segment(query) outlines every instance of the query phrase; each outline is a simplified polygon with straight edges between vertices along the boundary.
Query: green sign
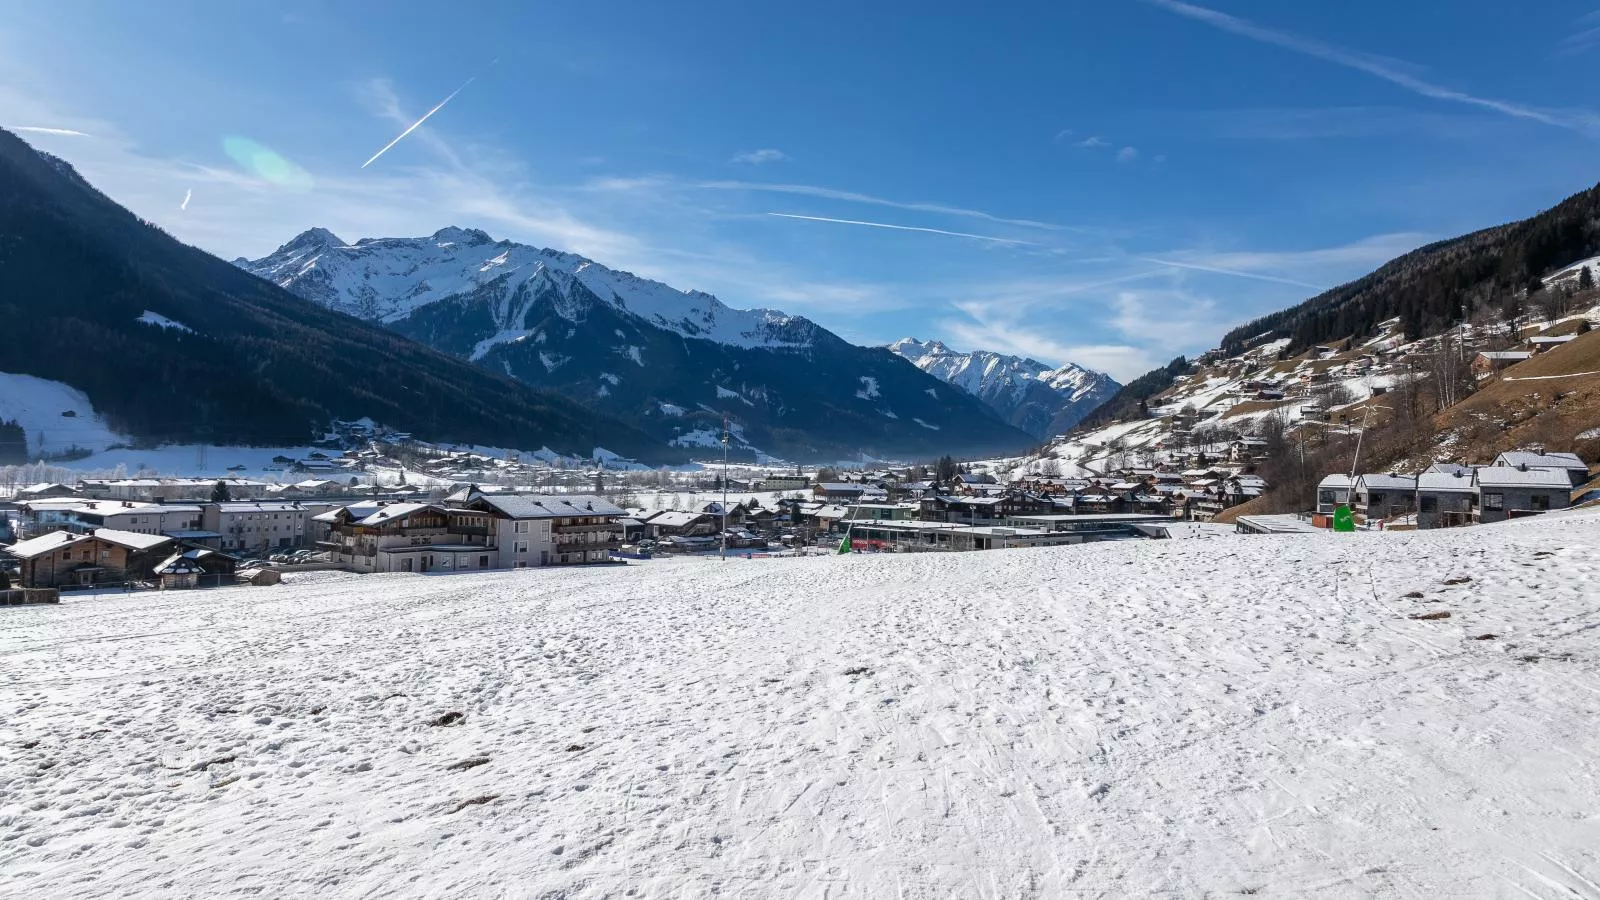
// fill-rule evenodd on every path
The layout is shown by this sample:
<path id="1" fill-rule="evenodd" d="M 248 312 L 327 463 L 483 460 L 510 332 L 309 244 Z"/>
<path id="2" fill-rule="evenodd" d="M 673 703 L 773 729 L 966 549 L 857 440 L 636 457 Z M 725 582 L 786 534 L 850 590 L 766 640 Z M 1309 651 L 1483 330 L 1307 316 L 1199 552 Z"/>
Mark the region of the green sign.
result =
<path id="1" fill-rule="evenodd" d="M 1353 514 L 1348 504 L 1340 504 L 1336 509 L 1333 516 L 1333 531 L 1338 532 L 1353 532 L 1356 528 Z"/>

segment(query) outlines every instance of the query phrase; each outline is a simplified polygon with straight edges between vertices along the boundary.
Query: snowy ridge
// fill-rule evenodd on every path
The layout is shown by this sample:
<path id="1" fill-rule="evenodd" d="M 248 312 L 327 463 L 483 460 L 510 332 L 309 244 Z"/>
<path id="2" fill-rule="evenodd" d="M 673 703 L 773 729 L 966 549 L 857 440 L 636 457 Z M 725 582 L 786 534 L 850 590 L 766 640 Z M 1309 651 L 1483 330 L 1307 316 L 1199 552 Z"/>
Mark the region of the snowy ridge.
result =
<path id="1" fill-rule="evenodd" d="M 1018 427 L 1042 437 L 1069 427 L 1114 393 L 1121 386 L 1106 375 L 1069 362 L 1054 370 L 1035 359 L 1000 354 L 984 350 L 960 354 L 938 340 L 926 341 L 908 337 L 889 344 L 888 348 L 924 371 L 979 398 Z M 1042 407 L 1059 404 L 1049 415 L 1028 406 Z M 1041 387 L 1053 393 L 1053 397 L 1041 394 Z"/>
<path id="2" fill-rule="evenodd" d="M 1591 627 L 1600 561 L 1600 517 L 1554 514 L 1484 528 L 1106 543 L 1038 550 L 699 562 L 445 575 L 290 574 L 282 586 L 67 599 L 61 606 L 10 609 L 0 636 L 7 743 L 0 763 L 7 813 L 0 893 L 16 897 L 197 896 L 278 896 L 805 897 L 1592 897 L 1600 876 L 1595 837 L 1599 630 Z"/>
<path id="3" fill-rule="evenodd" d="M 534 304 L 548 299 L 565 319 L 580 321 L 586 304 L 596 299 L 620 311 L 687 338 L 698 338 L 739 347 L 809 347 L 811 323 L 775 310 L 735 310 L 703 291 L 686 291 L 606 267 L 578 255 L 495 240 L 481 230 L 447 227 L 426 238 L 366 238 L 349 245 L 325 228 L 309 229 L 261 260 L 238 262 L 244 269 L 318 303 L 358 317 L 392 324 L 438 302 L 466 297 L 490 303 L 499 333 L 477 345 L 473 359 L 483 356 L 495 343 L 527 338 L 521 324 Z"/>
<path id="4" fill-rule="evenodd" d="M 86 394 L 64 383 L 26 375 L 0 372 L 0 421 L 16 421 L 24 430 L 30 460 L 38 460 L 42 454 L 59 453 L 73 447 L 99 451 L 114 444 L 125 443 L 129 438 L 112 430 L 95 410 Z"/>

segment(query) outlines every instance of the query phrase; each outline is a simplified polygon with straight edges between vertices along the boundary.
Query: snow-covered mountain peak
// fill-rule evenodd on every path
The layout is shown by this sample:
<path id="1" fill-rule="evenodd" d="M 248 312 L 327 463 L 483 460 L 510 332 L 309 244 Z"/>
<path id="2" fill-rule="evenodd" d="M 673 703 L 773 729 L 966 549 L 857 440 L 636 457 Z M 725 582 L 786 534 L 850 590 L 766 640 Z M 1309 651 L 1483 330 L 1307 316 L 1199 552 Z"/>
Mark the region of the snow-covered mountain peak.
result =
<path id="1" fill-rule="evenodd" d="M 364 238 L 350 245 L 323 228 L 311 228 L 263 259 L 240 263 L 241 267 L 311 300 L 352 315 L 392 325 L 441 302 L 466 300 L 485 305 L 499 332 L 514 337 L 525 328 L 523 322 L 541 300 L 552 302 L 563 317 L 579 321 L 587 304 L 597 301 L 680 335 L 743 347 L 803 347 L 811 345 L 817 328 L 809 321 L 771 309 L 733 309 L 708 293 L 683 290 L 605 266 L 573 253 L 496 240 L 482 230 L 451 225 L 423 238 Z"/>
<path id="2" fill-rule="evenodd" d="M 280 247 L 278 253 L 291 250 L 301 252 L 326 248 L 344 246 L 345 242 L 326 228 L 318 227 L 313 227 L 298 235 Z"/>
<path id="3" fill-rule="evenodd" d="M 1117 390 L 1119 385 L 1107 376 L 1072 363 L 1053 369 L 1037 360 L 983 350 L 961 353 L 936 340 L 924 341 L 909 336 L 891 343 L 888 348 L 923 370 L 980 398 L 1013 424 L 1042 438 L 1070 426 Z"/>

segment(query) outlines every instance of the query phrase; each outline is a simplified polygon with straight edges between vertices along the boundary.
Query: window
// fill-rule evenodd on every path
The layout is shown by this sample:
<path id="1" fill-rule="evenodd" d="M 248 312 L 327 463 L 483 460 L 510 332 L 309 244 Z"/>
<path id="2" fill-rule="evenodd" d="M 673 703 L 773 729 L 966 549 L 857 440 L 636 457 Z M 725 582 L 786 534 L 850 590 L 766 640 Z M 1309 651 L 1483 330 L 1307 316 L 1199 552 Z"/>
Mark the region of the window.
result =
<path id="1" fill-rule="evenodd" d="M 1550 497 L 1547 495 L 1538 494 L 1530 496 L 1530 508 L 1537 511 L 1548 511 L 1550 508 Z"/>
<path id="2" fill-rule="evenodd" d="M 1504 507 L 1504 498 L 1502 493 L 1486 493 L 1483 498 L 1484 500 L 1484 508 L 1490 510 L 1502 510 Z"/>
<path id="3" fill-rule="evenodd" d="M 1369 492 L 1367 502 L 1368 505 L 1373 506 L 1380 506 L 1383 502 L 1383 494 L 1380 492 Z"/>
<path id="4" fill-rule="evenodd" d="M 529 523 L 525 521 L 519 521 L 514 523 L 514 533 L 523 534 L 527 533 Z"/>
<path id="5" fill-rule="evenodd" d="M 489 568 L 489 557 L 486 555 L 479 555 L 479 567 L 485 569 Z"/>
<path id="6" fill-rule="evenodd" d="M 1432 513 L 1437 511 L 1437 497 L 1430 495 L 1425 495 L 1420 498 L 1420 511 L 1424 513 Z"/>

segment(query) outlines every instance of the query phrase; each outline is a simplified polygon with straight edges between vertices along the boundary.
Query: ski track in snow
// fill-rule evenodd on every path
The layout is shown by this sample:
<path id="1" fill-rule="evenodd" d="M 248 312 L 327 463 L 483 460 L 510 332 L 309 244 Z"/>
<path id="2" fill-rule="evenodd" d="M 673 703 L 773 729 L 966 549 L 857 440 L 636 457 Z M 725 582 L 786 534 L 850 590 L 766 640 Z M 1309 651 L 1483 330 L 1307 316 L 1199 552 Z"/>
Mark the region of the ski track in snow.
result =
<path id="1" fill-rule="evenodd" d="M 56 607 L 0 608 L 0 895 L 20 897 L 229 896 L 849 897 L 1304 896 L 1600 897 L 1600 517 L 1591 513 L 1442 532 L 1223 538 L 978 553 L 703 561 L 452 576 L 316 574 L 279 587 L 83 598 Z"/>

